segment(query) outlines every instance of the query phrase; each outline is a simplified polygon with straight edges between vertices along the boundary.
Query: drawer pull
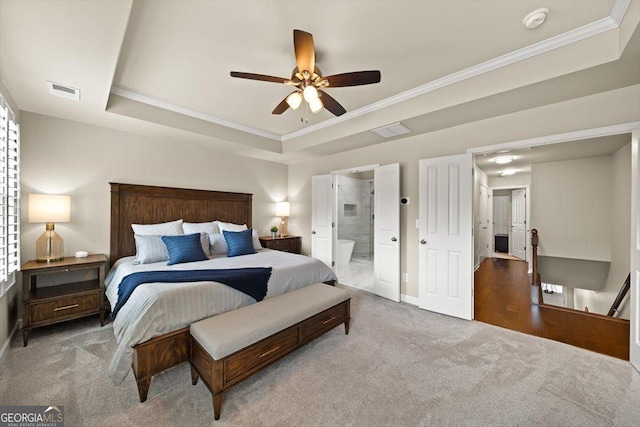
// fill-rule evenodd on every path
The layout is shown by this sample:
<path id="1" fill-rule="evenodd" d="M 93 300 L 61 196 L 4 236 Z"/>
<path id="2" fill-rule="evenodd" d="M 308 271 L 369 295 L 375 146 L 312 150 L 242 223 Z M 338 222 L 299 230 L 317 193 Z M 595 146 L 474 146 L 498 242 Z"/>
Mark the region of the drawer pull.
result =
<path id="1" fill-rule="evenodd" d="M 70 309 L 75 308 L 79 306 L 79 304 L 74 304 L 70 305 L 56 308 L 55 307 L 54 311 L 58 311 Z"/>
<path id="2" fill-rule="evenodd" d="M 334 316 L 326 320 L 322 321 L 322 324 L 325 325 L 335 320 L 336 318 L 336 316 Z"/>
<path id="3" fill-rule="evenodd" d="M 262 358 L 276 351 L 281 347 L 279 346 L 277 346 L 263 353 L 258 357 L 261 358 Z"/>

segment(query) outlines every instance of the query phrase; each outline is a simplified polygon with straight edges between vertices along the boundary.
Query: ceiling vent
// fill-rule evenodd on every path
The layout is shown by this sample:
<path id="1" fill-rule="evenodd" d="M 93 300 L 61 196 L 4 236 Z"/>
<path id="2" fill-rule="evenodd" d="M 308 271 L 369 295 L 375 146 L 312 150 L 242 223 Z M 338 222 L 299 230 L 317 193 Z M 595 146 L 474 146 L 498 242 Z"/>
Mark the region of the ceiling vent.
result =
<path id="1" fill-rule="evenodd" d="M 399 122 L 374 129 L 371 131 L 384 138 L 389 138 L 404 134 L 412 132 L 411 130 Z"/>
<path id="2" fill-rule="evenodd" d="M 69 99 L 72 99 L 78 101 L 80 100 L 80 90 L 78 89 L 56 83 L 47 80 L 47 84 L 50 94 L 58 96 Z"/>

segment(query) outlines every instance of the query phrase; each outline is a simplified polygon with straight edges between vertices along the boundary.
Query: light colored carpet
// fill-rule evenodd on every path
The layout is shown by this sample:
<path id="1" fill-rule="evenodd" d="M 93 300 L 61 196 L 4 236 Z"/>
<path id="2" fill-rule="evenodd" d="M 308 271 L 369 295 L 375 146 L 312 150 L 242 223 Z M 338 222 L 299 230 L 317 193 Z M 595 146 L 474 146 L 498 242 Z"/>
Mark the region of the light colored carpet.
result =
<path id="1" fill-rule="evenodd" d="M 492 425 L 597 426 L 636 426 L 640 417 L 640 374 L 627 362 L 579 349 L 560 343 L 514 332 L 478 322 L 468 322 L 424 311 L 410 305 L 394 303 L 355 289 L 352 293 L 352 327 L 349 336 L 339 327 L 234 387 L 224 397 L 221 420 L 214 422 L 210 394 L 202 382 L 192 387 L 187 363 L 153 379 L 147 402 L 139 403 L 132 373 L 121 386 L 114 386 L 105 373 L 116 344 L 110 326 L 100 328 L 96 317 L 33 331 L 28 348 L 22 348 L 21 336 L 16 336 L 0 370 L 0 404 L 64 405 L 67 425 L 232 426 L 419 426 L 423 425 L 482 426 Z"/>

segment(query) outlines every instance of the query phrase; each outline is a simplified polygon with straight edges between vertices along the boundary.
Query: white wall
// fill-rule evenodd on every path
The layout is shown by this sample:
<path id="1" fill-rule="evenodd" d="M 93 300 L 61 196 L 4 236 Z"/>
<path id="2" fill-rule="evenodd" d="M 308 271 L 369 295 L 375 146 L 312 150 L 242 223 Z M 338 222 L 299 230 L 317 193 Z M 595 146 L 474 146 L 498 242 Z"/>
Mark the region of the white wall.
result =
<path id="1" fill-rule="evenodd" d="M 631 220 L 630 212 L 631 208 L 631 144 L 629 143 L 616 152 L 611 158 L 611 208 L 610 247 L 611 262 L 607 282 L 600 291 L 594 292 L 575 289 L 574 296 L 576 309 L 582 310 L 587 306 L 591 312 L 606 314 L 630 271 L 630 255 L 629 250 L 630 246 Z M 629 297 L 628 295 L 621 307 L 620 317 L 629 319 L 630 310 Z"/>
<path id="2" fill-rule="evenodd" d="M 302 236 L 303 252 L 310 253 L 311 211 L 311 176 L 349 168 L 359 165 L 401 163 L 401 194 L 411 198 L 412 202 L 409 206 L 401 206 L 401 272 L 408 272 L 409 282 L 402 284 L 401 293 L 411 297 L 418 297 L 418 236 L 414 221 L 418 218 L 418 173 L 418 163 L 420 159 L 464 153 L 470 148 L 578 130 L 629 122 L 640 118 L 639 85 L 622 89 L 483 120 L 408 138 L 380 143 L 374 146 L 328 156 L 312 161 L 291 165 L 289 169 L 289 199 L 292 203 L 292 215 L 290 219 L 290 232 Z M 371 138 L 379 138 L 371 133 Z"/>
<path id="3" fill-rule="evenodd" d="M 531 228 L 538 229 L 540 240 L 538 251 L 540 255 L 590 260 L 611 261 L 611 190 L 612 186 L 611 165 L 611 156 L 592 158 L 533 164 L 531 175 Z"/>
<path id="4" fill-rule="evenodd" d="M 530 186 L 531 182 L 531 173 L 518 173 L 510 176 L 491 176 L 488 178 L 489 186 L 492 188 L 520 188 Z"/>
<path id="5" fill-rule="evenodd" d="M 487 188 L 487 194 L 489 194 L 488 185 L 488 178 L 486 173 L 477 167 L 473 166 L 475 170 L 474 175 L 473 205 L 474 248 L 474 264 L 477 268 L 484 258 L 480 260 L 480 254 L 483 250 L 487 251 L 491 249 L 482 248 L 481 246 L 491 242 L 489 241 L 481 242 L 480 223 L 482 221 L 481 217 L 488 215 L 489 201 L 488 199 L 486 206 L 487 212 L 481 212 L 481 203 L 480 199 L 481 193 L 481 185 Z M 492 231 L 488 229 L 484 232 L 488 235 Z"/>
<path id="6" fill-rule="evenodd" d="M 275 201 L 285 199 L 287 194 L 287 166 L 280 164 L 222 153 L 204 146 L 178 141 L 158 140 L 105 128 L 31 113 L 22 112 L 22 214 L 21 253 L 23 261 L 35 258 L 35 241 L 44 231 L 43 224 L 27 224 L 27 197 L 29 193 L 55 193 L 71 195 L 71 223 L 57 224 L 55 229 L 64 237 L 66 254 L 72 254 L 79 250 L 108 254 L 110 221 L 110 182 L 114 182 L 253 193 L 253 226 L 263 235 L 268 234 L 271 226 L 280 223 L 275 214 Z"/>

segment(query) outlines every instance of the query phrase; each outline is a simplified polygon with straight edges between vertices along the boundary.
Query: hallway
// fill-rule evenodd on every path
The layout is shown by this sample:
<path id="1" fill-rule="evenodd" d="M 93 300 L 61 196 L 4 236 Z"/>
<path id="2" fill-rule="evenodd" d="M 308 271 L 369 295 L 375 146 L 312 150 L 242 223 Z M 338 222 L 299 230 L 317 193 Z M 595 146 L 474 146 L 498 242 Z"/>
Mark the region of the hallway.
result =
<path id="1" fill-rule="evenodd" d="M 474 274 L 474 288 L 475 320 L 535 336 L 551 339 L 626 360 L 629 358 L 629 324 L 619 319 L 607 319 L 603 322 L 602 316 L 555 307 L 533 304 L 531 300 L 537 301 L 537 287 L 531 286 L 526 262 L 504 259 L 486 258 Z"/>

